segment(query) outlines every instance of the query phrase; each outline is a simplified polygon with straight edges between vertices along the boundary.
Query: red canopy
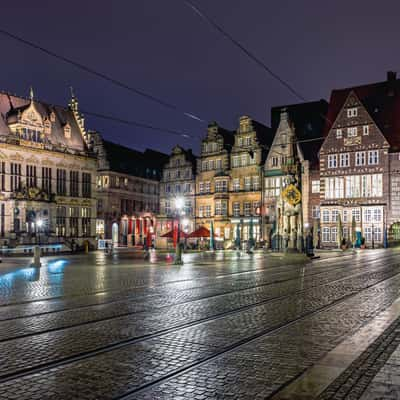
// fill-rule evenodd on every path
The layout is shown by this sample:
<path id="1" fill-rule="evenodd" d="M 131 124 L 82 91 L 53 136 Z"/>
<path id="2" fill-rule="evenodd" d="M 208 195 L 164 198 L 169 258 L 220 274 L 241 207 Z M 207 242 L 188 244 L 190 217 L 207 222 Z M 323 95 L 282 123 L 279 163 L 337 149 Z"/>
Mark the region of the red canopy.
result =
<path id="1" fill-rule="evenodd" d="M 199 228 L 188 235 L 188 238 L 195 238 L 210 237 L 210 231 L 206 228 L 203 226 L 199 227 Z"/>
<path id="2" fill-rule="evenodd" d="M 174 231 L 172 230 L 162 235 L 161 236 L 161 237 L 166 238 L 171 238 L 171 240 L 174 236 Z M 185 232 L 181 231 L 180 232 L 180 238 L 187 238 L 188 236 Z"/>

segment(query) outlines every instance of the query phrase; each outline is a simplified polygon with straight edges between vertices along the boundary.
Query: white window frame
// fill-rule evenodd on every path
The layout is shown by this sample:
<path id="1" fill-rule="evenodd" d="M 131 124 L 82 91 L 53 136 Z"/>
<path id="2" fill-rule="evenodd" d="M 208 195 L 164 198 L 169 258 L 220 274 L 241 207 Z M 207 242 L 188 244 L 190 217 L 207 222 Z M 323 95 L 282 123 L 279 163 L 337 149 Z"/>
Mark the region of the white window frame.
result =
<path id="1" fill-rule="evenodd" d="M 328 168 L 332 169 L 337 167 L 337 154 L 329 154 L 328 157 Z"/>
<path id="2" fill-rule="evenodd" d="M 369 125 L 364 125 L 363 128 L 363 135 L 365 136 L 369 135 Z"/>
<path id="3" fill-rule="evenodd" d="M 379 150 L 370 150 L 372 151 L 368 151 L 368 165 L 378 165 L 379 163 Z"/>
<path id="4" fill-rule="evenodd" d="M 358 131 L 357 127 L 348 127 L 347 130 L 347 137 L 356 137 L 358 133 Z"/>
<path id="5" fill-rule="evenodd" d="M 341 128 L 337 128 L 339 129 L 336 129 L 336 138 L 339 139 L 343 137 L 343 133 Z"/>
<path id="6" fill-rule="evenodd" d="M 356 107 L 352 107 L 347 109 L 347 116 L 348 118 L 357 117 L 358 115 L 358 108 Z"/>
<path id="7" fill-rule="evenodd" d="M 356 152 L 355 157 L 355 165 L 358 166 L 364 166 L 366 161 L 366 152 L 364 151 L 359 151 L 361 152 Z"/>
<path id="8" fill-rule="evenodd" d="M 312 180 L 311 185 L 311 192 L 314 193 L 320 193 L 320 180 Z"/>
<path id="9" fill-rule="evenodd" d="M 340 153 L 340 167 L 349 167 L 350 165 L 350 153 Z"/>
<path id="10" fill-rule="evenodd" d="M 328 227 L 323 227 L 322 230 L 322 242 L 330 242 L 330 228 Z"/>

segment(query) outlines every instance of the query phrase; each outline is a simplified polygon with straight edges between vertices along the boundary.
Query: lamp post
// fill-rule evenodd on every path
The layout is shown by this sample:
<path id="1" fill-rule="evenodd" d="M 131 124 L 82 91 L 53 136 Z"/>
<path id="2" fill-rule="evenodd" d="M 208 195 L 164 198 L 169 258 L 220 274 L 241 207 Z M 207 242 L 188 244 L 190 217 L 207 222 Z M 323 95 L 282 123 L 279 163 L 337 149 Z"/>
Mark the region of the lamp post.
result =
<path id="1" fill-rule="evenodd" d="M 174 264 L 177 265 L 183 265 L 182 254 L 182 250 L 180 244 L 180 219 L 182 211 L 184 205 L 184 201 L 183 198 L 179 197 L 175 199 L 175 208 L 177 216 L 178 223 L 177 228 L 177 236 L 175 254 L 175 259 Z"/>
<path id="2" fill-rule="evenodd" d="M 38 244 L 40 247 L 40 232 L 43 225 L 43 221 L 44 220 L 40 219 L 36 221 L 36 229 L 38 237 Z"/>
<path id="3" fill-rule="evenodd" d="M 372 247 L 374 250 L 374 244 L 375 246 L 374 239 L 374 224 L 372 224 Z"/>

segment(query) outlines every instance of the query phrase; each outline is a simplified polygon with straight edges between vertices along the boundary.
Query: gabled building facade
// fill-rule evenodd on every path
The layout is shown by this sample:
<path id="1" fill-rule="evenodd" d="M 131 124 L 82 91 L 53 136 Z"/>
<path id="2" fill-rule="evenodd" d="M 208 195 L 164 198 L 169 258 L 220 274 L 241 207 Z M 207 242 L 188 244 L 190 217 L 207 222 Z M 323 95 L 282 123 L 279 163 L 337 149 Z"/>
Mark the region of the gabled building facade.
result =
<path id="1" fill-rule="evenodd" d="M 272 142 L 272 133 L 271 129 L 253 120 L 247 116 L 242 116 L 239 120 L 239 126 L 234 136 L 234 144 L 232 147 L 230 157 L 230 166 L 229 204 L 230 228 L 231 236 L 234 240 L 238 231 L 242 241 L 248 241 L 251 237 L 256 244 L 263 239 L 262 220 L 262 188 L 263 171 L 265 159 Z"/>
<path id="2" fill-rule="evenodd" d="M 383 82 L 333 91 L 331 96 L 324 142 L 320 151 L 321 197 L 321 239 L 323 247 L 336 247 L 342 237 L 353 242 L 359 237 L 363 237 L 367 246 L 383 246 L 387 234 L 395 240 L 400 217 L 399 175 L 400 145 L 400 82 L 393 73 L 388 73 L 388 79 Z"/>
<path id="3" fill-rule="evenodd" d="M 195 193 L 196 183 L 195 179 L 196 159 L 191 150 L 186 150 L 178 145 L 174 147 L 167 163 L 164 165 L 160 185 L 160 214 L 158 220 L 158 230 L 162 235 L 172 230 L 174 220 L 177 218 L 176 202 L 178 198 L 182 203 L 183 209 L 179 211 L 183 214 L 181 220 L 182 228 L 185 233 L 189 233 L 195 230 Z"/>
<path id="4" fill-rule="evenodd" d="M 79 113 L 77 100 L 73 95 L 68 107 L 63 108 L 35 100 L 32 89 L 28 99 L 5 93 L 0 94 L 0 241 L 6 245 L 65 243 L 70 247 L 72 241 L 79 245 L 86 241 L 94 243 L 95 234 L 96 206 L 95 192 L 96 160 L 91 148 L 90 134 L 85 129 L 83 116 Z"/>
<path id="5" fill-rule="evenodd" d="M 168 155 L 151 150 L 142 152 L 119 145 L 103 139 L 99 134 L 92 134 L 93 147 L 97 157 L 97 178 L 98 214 L 96 230 L 98 238 L 111 239 L 114 245 L 131 246 L 154 245 L 156 238 L 156 217 L 159 212 L 159 182 L 161 178 L 163 165 L 168 159 Z"/>
<path id="6" fill-rule="evenodd" d="M 204 226 L 210 229 L 212 221 L 220 245 L 223 245 L 223 241 L 230 239 L 231 235 L 230 226 L 230 220 L 228 212 L 229 204 L 230 170 L 230 152 L 234 142 L 234 137 L 232 133 L 220 127 L 214 122 L 208 126 L 207 136 L 202 140 L 200 157 L 197 160 L 196 193 L 196 226 Z"/>
<path id="7" fill-rule="evenodd" d="M 264 170 L 264 223 L 266 246 L 280 249 L 287 248 L 297 249 L 301 247 L 303 238 L 307 231 L 313 228 L 317 231 L 319 222 L 319 211 L 320 189 L 318 152 L 322 142 L 321 138 L 328 106 L 326 101 L 322 100 L 318 101 L 271 108 L 271 124 L 275 136 L 266 160 Z"/>

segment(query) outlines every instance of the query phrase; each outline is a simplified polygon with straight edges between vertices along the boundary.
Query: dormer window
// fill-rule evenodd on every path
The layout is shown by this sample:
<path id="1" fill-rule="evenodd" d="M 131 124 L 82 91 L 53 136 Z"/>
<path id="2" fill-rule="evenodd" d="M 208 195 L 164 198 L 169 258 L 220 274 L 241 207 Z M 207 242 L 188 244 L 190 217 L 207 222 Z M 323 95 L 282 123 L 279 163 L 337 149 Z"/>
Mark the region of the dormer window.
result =
<path id="1" fill-rule="evenodd" d="M 65 138 L 70 139 L 71 137 L 71 128 L 69 124 L 67 124 L 66 126 L 65 124 L 64 130 L 64 134 Z"/>
<path id="2" fill-rule="evenodd" d="M 51 132 L 51 122 L 49 120 L 45 120 L 44 125 L 44 133 L 46 134 L 50 134 Z"/>
<path id="3" fill-rule="evenodd" d="M 353 108 L 348 108 L 347 111 L 347 117 L 349 118 L 353 117 L 357 117 L 358 113 L 358 111 L 357 107 L 351 107 Z"/>

